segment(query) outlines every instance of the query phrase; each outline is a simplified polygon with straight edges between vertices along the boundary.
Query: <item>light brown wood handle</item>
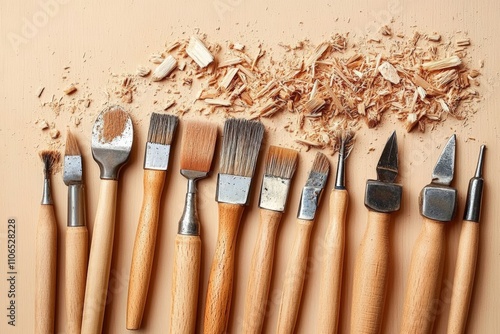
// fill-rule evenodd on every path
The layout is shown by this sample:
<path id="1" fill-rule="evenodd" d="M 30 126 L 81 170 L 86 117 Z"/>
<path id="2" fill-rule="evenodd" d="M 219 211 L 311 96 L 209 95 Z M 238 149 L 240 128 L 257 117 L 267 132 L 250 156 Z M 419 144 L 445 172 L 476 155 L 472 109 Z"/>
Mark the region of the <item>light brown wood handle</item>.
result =
<path id="1" fill-rule="evenodd" d="M 39 213 L 39 218 L 36 231 L 36 261 L 35 284 L 35 334 L 41 334 L 54 333 L 55 308 L 56 300 L 56 283 L 57 261 L 57 224 L 53 205 L 41 205 Z"/>
<path id="2" fill-rule="evenodd" d="M 421 232 L 413 248 L 408 278 L 406 288 L 401 329 L 400 334 L 427 334 L 431 333 L 435 318 L 438 310 L 436 307 L 439 303 L 439 294 L 440 290 L 443 266 L 445 257 L 445 230 L 444 223 L 438 222 L 425 218 L 423 224 Z"/>
<path id="3" fill-rule="evenodd" d="M 381 213 L 369 210 L 368 215 L 368 223 L 357 254 L 355 261 L 353 284 L 353 293 L 351 315 L 351 333 L 356 334 L 380 333 L 383 315 L 388 274 L 389 254 L 389 233 L 391 217 L 389 213 Z"/>
<path id="4" fill-rule="evenodd" d="M 327 228 L 323 246 L 322 244 L 323 255 L 323 264 L 321 268 L 321 276 L 318 300 L 318 328 L 315 332 L 325 334 L 329 333 L 333 334 L 337 332 L 340 306 L 345 242 L 345 223 L 348 204 L 348 192 L 345 190 L 338 190 L 334 189 L 331 193 L 330 200 L 330 222 Z"/>
<path id="5" fill-rule="evenodd" d="M 138 329 L 140 328 L 147 299 L 149 285 L 153 264 L 159 215 L 160 203 L 166 172 L 153 170 L 144 170 L 144 181 L 143 179 L 144 191 L 142 205 L 137 228 L 132 256 L 128 291 L 126 329 Z"/>
<path id="6" fill-rule="evenodd" d="M 244 206 L 224 203 L 219 203 L 219 227 L 216 247 L 209 278 L 204 320 L 204 334 L 221 334 L 226 332 L 230 309 L 233 283 L 234 269 L 234 260 L 237 235 L 238 229 L 242 214 L 245 208 Z"/>
<path id="7" fill-rule="evenodd" d="M 116 202 L 118 180 L 103 180 L 101 182 L 98 204 L 93 229 L 87 276 L 82 325 L 82 334 L 96 334 L 101 333 L 106 303 L 109 277 L 114 237 Z"/>
<path id="8" fill-rule="evenodd" d="M 66 255 L 65 274 L 66 280 L 65 284 L 66 306 L 67 319 L 66 320 L 67 334 L 79 334 L 81 330 L 84 300 L 87 269 L 88 257 L 88 230 L 86 226 L 81 226 L 77 227 L 67 227 L 66 232 L 66 248 L 65 246 Z"/>
<path id="9" fill-rule="evenodd" d="M 200 269 L 201 253 L 201 240 L 199 236 L 177 235 L 175 239 L 174 260 L 171 300 L 170 331 L 171 334 L 195 334 L 196 326 Z"/>
<path id="10" fill-rule="evenodd" d="M 248 284 L 246 292 L 242 333 L 248 334 L 253 333 L 257 334 L 261 333 L 266 313 L 266 309 L 272 273 L 274 256 L 274 252 L 276 236 L 280 221 L 283 213 L 264 209 L 260 209 L 260 221 L 257 239 L 252 257 Z"/>
<path id="11" fill-rule="evenodd" d="M 462 225 L 458 249 L 451 302 L 447 333 L 450 334 L 461 334 L 465 333 L 470 302 L 473 289 L 479 241 L 479 223 L 470 221 L 464 221 Z"/>
<path id="12" fill-rule="evenodd" d="M 287 265 L 281 300 L 278 317 L 277 334 L 293 334 L 298 314 L 307 267 L 307 263 L 311 233 L 314 221 L 301 220 L 297 219 L 297 229 L 293 245 L 290 254 L 290 258 Z"/>

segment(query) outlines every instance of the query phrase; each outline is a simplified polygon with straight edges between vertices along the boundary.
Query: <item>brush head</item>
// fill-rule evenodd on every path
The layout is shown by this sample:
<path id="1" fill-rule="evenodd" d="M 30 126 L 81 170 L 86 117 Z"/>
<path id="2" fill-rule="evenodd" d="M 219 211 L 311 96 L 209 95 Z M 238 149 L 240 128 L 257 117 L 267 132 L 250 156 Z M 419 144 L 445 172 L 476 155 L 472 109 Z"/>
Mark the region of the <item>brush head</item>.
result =
<path id="1" fill-rule="evenodd" d="M 205 122 L 192 121 L 185 123 L 182 140 L 181 155 L 180 166 L 181 170 L 186 170 L 203 172 L 208 173 L 212 164 L 217 136 L 217 125 Z"/>
<path id="2" fill-rule="evenodd" d="M 41 159 L 44 164 L 44 179 L 48 179 L 52 173 L 56 163 L 58 162 L 60 158 L 60 154 L 58 151 L 50 150 L 44 150 L 39 153 L 39 155 Z"/>
<path id="3" fill-rule="evenodd" d="M 304 220 L 314 220 L 317 209 L 320 202 L 322 192 L 326 184 L 328 178 L 330 166 L 329 162 L 325 155 L 319 152 L 316 155 L 316 156 L 304 188 L 303 187 L 297 218 Z"/>
<path id="4" fill-rule="evenodd" d="M 265 167 L 265 175 L 287 179 L 291 179 L 293 176 L 297 167 L 298 153 L 296 150 L 284 148 L 276 146 L 270 146 L 266 160 Z"/>
<path id="5" fill-rule="evenodd" d="M 68 128 L 67 135 L 65 149 L 65 156 L 79 156 L 81 155 L 76 139 L 73 135 L 69 129 Z"/>
<path id="6" fill-rule="evenodd" d="M 82 158 L 76 139 L 68 128 L 66 144 L 64 160 L 63 180 L 66 185 L 77 184 L 81 184 L 83 181 L 83 167 Z"/>
<path id="7" fill-rule="evenodd" d="M 230 119 L 225 121 L 221 154 L 221 160 L 220 173 L 248 177 L 252 177 L 254 173 L 259 152 L 264 133 L 264 127 L 262 123 L 256 121 L 252 121 L 241 119 Z"/>
<path id="8" fill-rule="evenodd" d="M 329 173 L 330 165 L 328 160 L 326 156 L 322 153 L 318 152 L 316 156 L 314 161 L 306 183 L 306 187 L 317 187 L 324 188 Z"/>
<path id="9" fill-rule="evenodd" d="M 348 157 L 351 152 L 352 151 L 355 139 L 355 133 L 351 130 L 340 130 L 335 133 L 335 141 L 334 152 L 337 152 L 343 155 L 344 159 Z M 342 151 L 343 148 L 343 153 Z"/>
<path id="10" fill-rule="evenodd" d="M 153 143 L 165 145 L 170 145 L 172 142 L 178 123 L 178 117 L 173 115 L 160 114 L 156 113 L 152 113 L 151 117 L 150 124 L 147 141 Z"/>

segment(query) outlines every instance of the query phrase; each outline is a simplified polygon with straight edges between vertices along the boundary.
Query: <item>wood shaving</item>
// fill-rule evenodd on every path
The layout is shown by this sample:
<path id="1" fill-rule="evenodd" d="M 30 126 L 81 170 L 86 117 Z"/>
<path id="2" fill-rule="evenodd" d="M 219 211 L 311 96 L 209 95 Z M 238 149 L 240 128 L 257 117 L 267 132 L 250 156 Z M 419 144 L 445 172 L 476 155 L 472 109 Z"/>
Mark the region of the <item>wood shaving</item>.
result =
<path id="1" fill-rule="evenodd" d="M 391 64 L 389 62 L 385 61 L 378 68 L 378 70 L 383 77 L 387 80 L 394 84 L 399 84 L 399 83 L 401 79 L 397 72 L 396 68 Z"/>
<path id="2" fill-rule="evenodd" d="M 155 70 L 153 73 L 152 78 L 153 81 L 160 81 L 162 80 L 170 74 L 175 68 L 177 64 L 177 62 L 175 58 L 171 55 L 169 55 Z"/>
<path id="3" fill-rule="evenodd" d="M 39 99 L 43 93 L 43 92 L 45 88 L 45 87 L 42 86 L 38 88 L 37 91 L 36 95 Z"/>
<path id="4" fill-rule="evenodd" d="M 151 71 L 150 69 L 144 66 L 140 65 L 141 66 L 138 66 L 136 70 L 136 74 L 141 77 L 145 77 L 149 75 Z"/>
<path id="5" fill-rule="evenodd" d="M 65 89 L 64 88 L 64 92 L 66 95 L 70 95 L 76 92 L 77 91 L 77 87 L 73 84 L 70 85 L 70 86 Z"/>
<path id="6" fill-rule="evenodd" d="M 50 137 L 53 139 L 55 139 L 59 138 L 60 134 L 60 132 L 56 129 L 51 129 L 49 132 Z"/>
<path id="7" fill-rule="evenodd" d="M 204 68 L 214 61 L 214 57 L 200 39 L 193 35 L 190 39 L 188 47 L 186 49 L 186 53 L 202 68 Z"/>
<path id="8" fill-rule="evenodd" d="M 446 69 L 453 67 L 455 67 L 461 65 L 462 61 L 459 57 L 455 55 L 441 60 L 427 62 L 422 64 L 422 68 L 425 70 L 430 71 L 434 71 Z"/>

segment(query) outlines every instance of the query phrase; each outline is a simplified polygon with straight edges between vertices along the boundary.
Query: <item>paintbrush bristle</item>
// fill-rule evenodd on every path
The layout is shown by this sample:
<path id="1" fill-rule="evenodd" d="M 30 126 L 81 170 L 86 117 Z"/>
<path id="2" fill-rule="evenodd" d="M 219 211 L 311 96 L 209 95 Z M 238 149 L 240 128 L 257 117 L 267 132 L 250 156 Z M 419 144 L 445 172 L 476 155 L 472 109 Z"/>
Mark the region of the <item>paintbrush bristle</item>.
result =
<path id="1" fill-rule="evenodd" d="M 45 178 L 47 178 L 52 174 L 54 166 L 59 160 L 61 154 L 57 151 L 51 150 L 44 150 L 39 153 L 39 155 L 41 159 L 44 164 L 44 172 Z"/>
<path id="2" fill-rule="evenodd" d="M 183 132 L 181 152 L 181 157 L 180 166 L 181 170 L 187 170 L 205 172 L 209 172 L 213 159 L 217 137 L 217 125 L 212 123 L 192 121 L 185 123 L 185 128 Z"/>
<path id="3" fill-rule="evenodd" d="M 264 132 L 264 127 L 262 123 L 256 121 L 252 121 L 241 119 L 230 119 L 225 121 L 223 136 L 223 140 L 221 152 L 221 160 L 220 173 L 248 177 L 252 177 L 254 172 Z"/>
<path id="4" fill-rule="evenodd" d="M 355 133 L 351 130 L 340 130 L 335 132 L 335 139 L 334 152 L 340 152 L 342 145 L 344 145 L 344 158 L 348 157 L 353 148 L 354 143 L 355 139 Z"/>
<path id="5" fill-rule="evenodd" d="M 65 155 L 68 156 L 77 156 L 81 155 L 76 139 L 73 135 L 69 129 L 68 128 L 67 135 L 67 136 L 65 148 Z"/>
<path id="6" fill-rule="evenodd" d="M 265 175 L 277 177 L 287 179 L 291 179 L 293 176 L 297 167 L 298 153 L 296 150 L 284 148 L 276 146 L 270 146 L 269 151 L 267 155 L 265 167 Z"/>
<path id="7" fill-rule="evenodd" d="M 330 166 L 329 162 L 326 156 L 322 153 L 318 152 L 316 156 L 311 169 L 311 173 L 328 174 Z"/>
<path id="8" fill-rule="evenodd" d="M 178 117 L 173 115 L 160 114 L 156 113 L 152 113 L 151 117 L 150 124 L 147 141 L 153 143 L 165 145 L 170 145 L 172 142 L 178 123 Z"/>

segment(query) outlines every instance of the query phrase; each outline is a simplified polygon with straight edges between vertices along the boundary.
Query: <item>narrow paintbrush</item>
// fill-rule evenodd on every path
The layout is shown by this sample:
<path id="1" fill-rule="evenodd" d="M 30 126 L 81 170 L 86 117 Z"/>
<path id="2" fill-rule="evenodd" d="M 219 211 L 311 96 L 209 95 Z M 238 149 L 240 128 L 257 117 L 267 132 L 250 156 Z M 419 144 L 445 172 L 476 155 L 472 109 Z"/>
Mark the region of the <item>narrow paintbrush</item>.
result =
<path id="1" fill-rule="evenodd" d="M 265 172 L 262 183 L 260 198 L 261 217 L 257 239 L 251 263 L 250 275 L 247 288 L 246 295 L 242 333 L 261 333 L 266 311 L 266 307 L 272 273 L 276 235 L 286 204 L 291 181 L 296 169 L 298 157 L 298 151 L 271 145 L 266 159 Z"/>
<path id="2" fill-rule="evenodd" d="M 178 232 L 175 240 L 174 263 L 171 298 L 171 310 L 170 333 L 194 333 L 196 328 L 196 321 L 201 253 L 200 225 L 196 205 L 196 181 L 203 178 L 207 177 L 212 164 L 217 136 L 217 126 L 213 124 L 204 122 L 187 122 L 183 133 L 181 153 L 181 174 L 188 179 L 188 183 L 184 211 L 179 223 Z"/>
<path id="3" fill-rule="evenodd" d="M 264 132 L 264 126 L 259 122 L 235 119 L 225 121 L 221 157 L 221 165 L 218 180 L 216 197 L 219 209 L 219 228 L 217 242 L 209 279 L 204 320 L 204 334 L 218 334 L 226 332 L 230 309 L 233 282 L 235 253 L 237 233 L 242 214 L 249 201 L 251 184 Z"/>
<path id="4" fill-rule="evenodd" d="M 68 212 L 65 247 L 66 257 L 65 271 L 66 275 L 65 289 L 67 317 L 66 321 L 67 325 L 67 333 L 72 334 L 79 334 L 81 331 L 81 326 L 82 320 L 88 257 L 88 232 L 86 224 L 86 217 L 83 178 L 83 170 L 82 157 L 76 139 L 68 129 L 64 160 L 64 166 L 63 181 L 68 187 Z"/>
<path id="5" fill-rule="evenodd" d="M 349 195 L 345 185 L 345 162 L 352 149 L 353 139 L 353 133 L 349 131 L 343 131 L 338 133 L 337 143 L 339 143 L 338 151 L 339 152 L 336 179 L 334 188 L 331 193 L 330 198 L 330 222 L 326 230 L 323 248 L 323 264 L 321 268 L 321 276 L 319 294 L 318 319 L 316 332 L 325 334 L 330 333 L 337 333 L 340 305 L 344 256 L 345 238 L 345 226 Z"/>
<path id="6" fill-rule="evenodd" d="M 93 226 L 92 239 L 89 257 L 82 324 L 82 334 L 92 334 L 101 333 L 104 318 L 113 248 L 118 183 L 120 170 L 129 159 L 133 143 L 133 127 L 131 117 L 119 106 L 109 106 L 99 114 L 92 129 L 92 141 L 91 146 L 93 158 L 100 167 L 100 185 L 99 198 Z"/>
<path id="7" fill-rule="evenodd" d="M 141 211 L 134 244 L 132 259 L 128 292 L 126 329 L 139 329 L 141 325 L 149 287 L 149 283 L 153 264 L 161 196 L 167 171 L 172 142 L 177 128 L 178 120 L 177 116 L 153 113 L 151 117 L 144 162 L 144 193 Z"/>
<path id="8" fill-rule="evenodd" d="M 54 205 L 51 192 L 51 184 L 50 179 L 54 166 L 58 161 L 60 157 L 59 151 L 41 151 L 40 156 L 44 164 L 44 180 L 43 193 L 36 232 L 36 262 L 35 285 L 35 334 L 54 333 L 56 293 L 57 249 L 57 224 L 54 209 Z"/>
<path id="9" fill-rule="evenodd" d="M 277 334 L 282 334 L 284 333 L 293 334 L 300 304 L 305 277 L 307 262 L 310 239 L 312 229 L 319 203 L 321 194 L 326 184 L 330 168 L 328 160 L 324 154 L 317 152 L 313 165 L 302 193 L 297 220 L 297 229 L 294 243 L 290 252 L 286 272 L 278 318 Z"/>

